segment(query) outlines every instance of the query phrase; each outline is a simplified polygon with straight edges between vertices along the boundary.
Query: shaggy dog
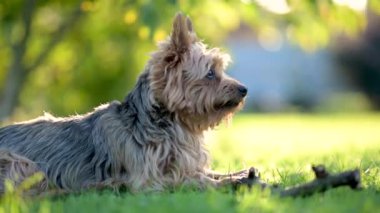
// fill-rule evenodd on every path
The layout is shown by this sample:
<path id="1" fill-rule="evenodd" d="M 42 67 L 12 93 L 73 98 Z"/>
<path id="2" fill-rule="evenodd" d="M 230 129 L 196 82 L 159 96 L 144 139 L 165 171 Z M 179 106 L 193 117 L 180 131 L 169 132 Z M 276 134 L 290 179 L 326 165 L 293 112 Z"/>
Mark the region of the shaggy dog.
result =
<path id="1" fill-rule="evenodd" d="M 98 186 L 126 187 L 132 191 L 151 190 L 159 190 L 185 184 L 195 184 L 200 187 L 220 185 L 231 180 L 231 175 L 219 175 L 208 170 L 209 158 L 204 142 L 203 132 L 214 127 L 237 111 L 243 103 L 248 90 L 237 81 L 227 76 L 224 72 L 230 60 L 229 56 L 216 48 L 210 49 L 196 38 L 190 19 L 178 13 L 174 20 L 171 36 L 159 44 L 158 50 L 152 54 L 144 72 L 138 77 L 138 82 L 122 103 L 116 101 L 98 107 L 88 114 L 62 118 L 57 118 L 47 114 L 33 120 L 0 128 L 0 180 L 2 184 L 5 179 L 11 179 L 16 184 L 37 171 L 41 171 L 46 177 L 36 188 L 41 191 L 45 190 L 48 182 L 51 186 L 70 191 L 76 191 Z M 245 172 L 231 174 L 237 177 Z M 4 186 L 0 184 L 0 191 L 4 191 Z"/>

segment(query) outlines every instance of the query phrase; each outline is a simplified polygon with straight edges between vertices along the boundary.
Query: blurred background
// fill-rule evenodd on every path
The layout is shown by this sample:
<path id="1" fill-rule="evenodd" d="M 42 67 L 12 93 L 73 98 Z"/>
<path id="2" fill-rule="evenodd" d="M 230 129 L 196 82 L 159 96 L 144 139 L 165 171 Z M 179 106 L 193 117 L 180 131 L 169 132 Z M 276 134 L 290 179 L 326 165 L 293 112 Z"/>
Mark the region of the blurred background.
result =
<path id="1" fill-rule="evenodd" d="M 198 36 L 211 46 L 221 46 L 232 55 L 234 62 L 229 69 L 228 73 L 243 82 L 249 89 L 249 96 L 244 111 L 252 112 L 355 112 L 380 110 L 380 0 L 155 0 L 100 0 L 96 1 L 58 0 L 14 0 L 0 2 L 0 120 L 14 120 L 35 117 L 45 111 L 61 116 L 87 112 L 97 105 L 116 99 L 121 101 L 134 84 L 138 75 L 143 69 L 150 52 L 154 50 L 157 42 L 169 35 L 173 16 L 178 11 L 182 11 L 191 17 Z"/>

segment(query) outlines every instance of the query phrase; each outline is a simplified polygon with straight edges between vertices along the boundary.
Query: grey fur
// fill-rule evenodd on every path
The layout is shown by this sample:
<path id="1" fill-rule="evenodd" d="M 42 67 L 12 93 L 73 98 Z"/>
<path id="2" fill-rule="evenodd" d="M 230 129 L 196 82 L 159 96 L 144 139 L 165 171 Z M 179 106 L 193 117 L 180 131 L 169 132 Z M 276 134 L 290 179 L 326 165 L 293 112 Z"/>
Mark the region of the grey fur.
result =
<path id="1" fill-rule="evenodd" d="M 76 116 L 65 118 L 55 118 L 49 115 L 43 116 L 31 121 L 0 128 L 0 148 L 9 150 L 19 155 L 24 156 L 37 163 L 41 170 L 45 172 L 50 182 L 60 188 L 72 190 L 82 189 L 99 183 L 110 182 L 120 180 L 128 185 L 135 184 L 129 187 L 137 189 L 148 184 L 154 187 L 154 183 L 147 180 L 132 180 L 130 173 L 140 169 L 140 175 L 145 172 L 145 164 L 161 164 L 156 166 L 165 171 L 165 167 L 170 167 L 170 162 L 144 162 L 144 149 L 153 149 L 157 146 L 176 141 L 180 143 L 186 138 L 193 137 L 181 129 L 181 134 L 178 134 L 178 125 L 173 125 L 173 119 L 171 114 L 158 105 L 153 103 L 149 97 L 149 83 L 145 72 L 139 79 L 137 84 L 133 91 L 128 95 L 123 103 L 114 102 L 100 106 L 92 112 L 82 116 Z M 201 161 L 206 159 L 206 153 L 196 153 L 195 156 Z M 181 146 L 188 146 L 188 144 L 177 144 Z M 153 176 L 152 179 L 159 178 Z M 173 159 L 177 156 L 171 156 Z M 155 184 L 161 186 L 163 184 Z"/>

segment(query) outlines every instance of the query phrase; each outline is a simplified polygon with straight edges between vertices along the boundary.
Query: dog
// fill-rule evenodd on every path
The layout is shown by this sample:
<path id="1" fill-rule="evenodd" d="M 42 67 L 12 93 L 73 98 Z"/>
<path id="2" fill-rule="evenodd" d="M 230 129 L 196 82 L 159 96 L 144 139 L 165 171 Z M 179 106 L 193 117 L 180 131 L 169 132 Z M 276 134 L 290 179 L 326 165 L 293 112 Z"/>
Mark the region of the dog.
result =
<path id="1" fill-rule="evenodd" d="M 216 48 L 209 48 L 197 38 L 190 19 L 179 13 L 174 18 L 171 35 L 165 40 L 158 44 L 158 50 L 152 53 L 151 57 L 133 89 L 122 102 L 115 101 L 98 107 L 88 114 L 61 118 L 57 118 L 47 114 L 32 120 L 0 128 L 0 180 L 2 184 L 5 179 L 11 179 L 16 185 L 35 172 L 44 173 L 44 180 L 35 186 L 37 192 L 45 191 L 49 186 L 68 191 L 77 191 L 100 186 L 119 187 L 123 186 L 132 191 L 159 190 L 189 184 L 193 184 L 202 188 L 210 186 L 219 186 L 247 172 L 245 171 L 224 175 L 209 170 L 209 155 L 205 145 L 203 132 L 216 126 L 230 117 L 243 106 L 247 88 L 236 80 L 224 73 L 230 59 L 229 55 Z M 0 184 L 0 191 L 4 191 L 4 185 Z"/>

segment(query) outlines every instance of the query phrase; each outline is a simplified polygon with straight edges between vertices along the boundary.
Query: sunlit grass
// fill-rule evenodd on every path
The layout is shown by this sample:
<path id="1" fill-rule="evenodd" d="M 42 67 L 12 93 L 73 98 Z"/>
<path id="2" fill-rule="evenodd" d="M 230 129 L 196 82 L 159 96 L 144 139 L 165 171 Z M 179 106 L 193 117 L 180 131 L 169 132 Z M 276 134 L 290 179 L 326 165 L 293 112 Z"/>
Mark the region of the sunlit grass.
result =
<path id="1" fill-rule="evenodd" d="M 217 170 L 227 172 L 255 166 L 261 171 L 263 179 L 273 183 L 277 183 L 284 187 L 305 182 L 313 178 L 310 168 L 311 164 L 325 164 L 330 171 L 337 172 L 348 169 L 359 168 L 362 175 L 364 190 L 360 191 L 353 191 L 348 188 L 342 188 L 331 190 L 322 195 L 318 194 L 307 198 L 285 199 L 277 198 L 261 191 L 256 191 L 239 194 L 228 193 L 212 190 L 201 192 L 189 190 L 149 194 L 124 194 L 118 195 L 112 192 L 90 192 L 79 195 L 72 195 L 54 199 L 49 197 L 26 202 L 32 211 L 57 212 L 120 212 L 124 211 L 133 212 L 249 212 L 376 212 L 380 207 L 380 114 L 339 114 L 307 115 L 292 114 L 288 115 L 237 115 L 229 127 L 222 126 L 212 133 L 207 134 L 208 143 L 213 160 L 212 167 Z"/>
<path id="2" fill-rule="evenodd" d="M 326 157 L 331 158 L 341 154 L 351 158 L 358 157 L 367 151 L 370 151 L 376 148 L 380 151 L 380 115 L 368 114 L 363 115 L 257 115 L 237 116 L 230 127 L 223 127 L 216 131 L 208 135 L 211 141 L 210 146 L 211 152 L 214 157 L 216 168 L 220 168 L 225 169 L 231 166 L 235 168 L 250 165 L 263 166 L 265 167 L 282 165 L 289 161 L 295 162 L 302 160 L 301 164 L 309 163 L 323 163 Z M 235 159 L 235 164 L 231 161 Z"/>

